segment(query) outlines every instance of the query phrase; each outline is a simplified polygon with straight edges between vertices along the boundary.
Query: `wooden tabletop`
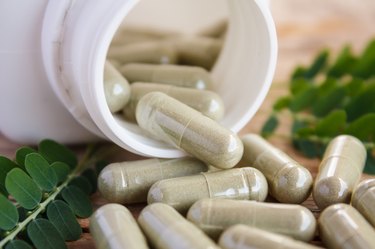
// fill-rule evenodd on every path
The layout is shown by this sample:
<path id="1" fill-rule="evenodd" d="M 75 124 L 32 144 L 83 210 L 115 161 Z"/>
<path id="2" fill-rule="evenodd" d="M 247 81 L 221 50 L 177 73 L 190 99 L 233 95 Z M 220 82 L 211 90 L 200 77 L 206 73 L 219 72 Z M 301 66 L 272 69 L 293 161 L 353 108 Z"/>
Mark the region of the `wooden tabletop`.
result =
<path id="1" fill-rule="evenodd" d="M 351 43 L 355 51 L 361 51 L 369 39 L 375 38 L 375 0 L 369 0 L 327 0 L 317 0 L 313 1 L 303 0 L 271 0 L 272 11 L 277 28 L 279 43 L 279 58 L 274 83 L 264 103 L 256 115 L 240 133 L 259 132 L 261 128 L 271 111 L 271 106 L 278 97 L 287 94 L 287 80 L 293 68 L 298 64 L 306 64 L 310 63 L 315 54 L 323 48 L 330 48 L 335 54 L 344 44 Z M 273 136 L 269 141 L 287 153 L 309 169 L 314 177 L 316 176 L 319 159 L 308 159 L 292 148 L 290 141 L 287 137 L 290 127 L 290 122 L 286 119 L 281 121 L 281 126 L 277 131 L 278 136 Z M 80 240 L 68 243 L 69 249 L 95 248 L 88 230 L 88 220 L 83 218 L 80 222 L 84 232 Z M 13 143 L 0 135 L 0 154 L 12 157 L 18 145 Z M 317 217 L 320 213 L 311 197 L 302 204 L 309 208 Z M 95 208 L 107 202 L 97 193 L 92 198 Z M 136 216 L 144 205 L 134 205 L 129 207 Z M 124 158 L 133 158 L 138 157 L 124 151 Z M 320 245 L 318 236 L 313 243 Z M 368 178 L 368 175 L 363 175 L 363 178 Z"/>

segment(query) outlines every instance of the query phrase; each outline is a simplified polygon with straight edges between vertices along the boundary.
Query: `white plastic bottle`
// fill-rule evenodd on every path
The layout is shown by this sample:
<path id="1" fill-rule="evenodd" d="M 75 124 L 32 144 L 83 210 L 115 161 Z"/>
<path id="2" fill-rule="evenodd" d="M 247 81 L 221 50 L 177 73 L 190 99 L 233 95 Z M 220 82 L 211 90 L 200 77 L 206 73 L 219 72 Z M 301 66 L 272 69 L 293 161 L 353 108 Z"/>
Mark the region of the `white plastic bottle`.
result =
<path id="1" fill-rule="evenodd" d="M 179 157 L 184 153 L 163 143 L 147 137 L 140 128 L 111 114 L 105 102 L 103 86 L 103 70 L 107 51 L 114 34 L 125 17 L 132 16 L 128 13 L 134 8 L 135 13 L 128 22 L 142 23 L 152 16 L 157 18 L 153 24 L 162 26 L 175 25 L 175 28 L 188 31 L 201 23 L 208 22 L 210 17 L 220 17 L 223 8 L 229 13 L 230 26 L 223 50 L 212 72 L 212 76 L 216 83 L 215 90 L 223 99 L 227 113 L 220 124 L 236 132 L 245 126 L 258 109 L 267 94 L 275 69 L 277 53 L 277 39 L 273 21 L 265 0 L 104 0 L 30 0 L 0 1 L 0 131 L 9 138 L 20 143 L 35 143 L 44 138 L 52 138 L 65 143 L 75 143 L 91 141 L 100 138 L 110 140 L 130 151 L 142 155 L 154 157 Z"/>

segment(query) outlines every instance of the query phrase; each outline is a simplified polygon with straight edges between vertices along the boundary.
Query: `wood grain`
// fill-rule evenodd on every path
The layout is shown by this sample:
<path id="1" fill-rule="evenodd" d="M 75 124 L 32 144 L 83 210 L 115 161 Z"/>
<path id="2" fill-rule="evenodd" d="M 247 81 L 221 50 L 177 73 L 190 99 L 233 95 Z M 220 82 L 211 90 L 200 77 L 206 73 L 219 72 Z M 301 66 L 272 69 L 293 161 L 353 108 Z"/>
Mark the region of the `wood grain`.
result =
<path id="1" fill-rule="evenodd" d="M 274 83 L 264 103 L 256 115 L 240 133 L 259 132 L 261 128 L 271 111 L 272 104 L 278 97 L 287 93 L 287 80 L 293 68 L 298 64 L 308 64 L 317 52 L 324 48 L 330 48 L 335 54 L 345 43 L 350 43 L 356 51 L 360 51 L 369 39 L 375 37 L 375 0 L 364 0 L 360 1 L 354 0 L 317 0 L 313 1 L 301 0 L 273 0 L 272 5 L 272 11 L 278 31 L 279 47 L 279 58 Z M 290 121 L 286 118 L 281 121 L 281 126 L 276 132 L 280 135 L 270 138 L 271 143 L 287 153 L 309 169 L 315 178 L 319 160 L 305 158 L 297 151 L 293 149 L 287 137 L 290 127 Z M 80 222 L 84 232 L 80 240 L 68 243 L 69 249 L 76 249 L 95 248 L 88 230 L 88 220 L 83 218 Z M 13 157 L 16 149 L 19 145 L 13 143 L 0 135 L 0 154 Z M 311 197 L 302 204 L 307 207 L 318 217 L 319 211 Z M 97 193 L 92 196 L 92 201 L 96 209 L 107 202 Z M 136 217 L 144 205 L 133 205 L 129 207 Z M 140 157 L 124 151 L 120 157 L 130 160 Z M 318 236 L 312 243 L 321 245 Z M 364 174 L 363 178 L 371 177 Z"/>

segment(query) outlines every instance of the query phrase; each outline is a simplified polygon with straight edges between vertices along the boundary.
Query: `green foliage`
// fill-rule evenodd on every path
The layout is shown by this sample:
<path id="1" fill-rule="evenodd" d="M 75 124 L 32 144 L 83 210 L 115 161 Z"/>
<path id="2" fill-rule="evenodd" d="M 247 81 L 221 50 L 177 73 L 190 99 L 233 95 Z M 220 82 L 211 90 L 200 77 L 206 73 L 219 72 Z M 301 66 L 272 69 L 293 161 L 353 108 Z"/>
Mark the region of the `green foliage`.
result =
<path id="1" fill-rule="evenodd" d="M 375 56 L 375 40 L 372 40 L 358 57 L 353 54 L 350 46 L 345 46 L 334 61 L 329 59 L 329 50 L 324 50 L 318 54 L 310 66 L 306 67 L 298 66 L 292 74 L 290 82 L 289 95 L 280 97 L 274 104 L 272 113 L 263 126 L 262 131 L 262 136 L 270 136 L 275 132 L 279 124 L 279 115 L 284 115 L 288 111 L 293 120 L 293 125 L 291 131 L 291 138 L 295 147 L 308 157 L 321 157 L 329 141 L 339 134 L 349 134 L 357 137 L 363 142 L 368 150 L 368 156 L 364 172 L 375 174 Z"/>
<path id="2" fill-rule="evenodd" d="M 103 160 L 102 155 L 98 156 L 97 152 L 107 156 L 112 147 L 108 147 L 107 151 L 98 149 L 98 146 L 89 146 L 79 165 L 74 153 L 63 145 L 51 140 L 43 140 L 39 145 L 39 153 L 28 147 L 22 147 L 16 151 L 15 162 L 0 155 L 0 191 L 6 195 L 0 195 L 0 248 L 20 249 L 37 248 L 66 248 L 65 241 L 77 240 L 83 232 L 75 216 L 88 217 L 92 212 L 92 207 L 88 195 L 96 190 L 97 171 L 93 169 L 86 169 L 87 166 L 94 165 L 98 161 Z M 66 202 L 55 199 L 61 196 Z"/>

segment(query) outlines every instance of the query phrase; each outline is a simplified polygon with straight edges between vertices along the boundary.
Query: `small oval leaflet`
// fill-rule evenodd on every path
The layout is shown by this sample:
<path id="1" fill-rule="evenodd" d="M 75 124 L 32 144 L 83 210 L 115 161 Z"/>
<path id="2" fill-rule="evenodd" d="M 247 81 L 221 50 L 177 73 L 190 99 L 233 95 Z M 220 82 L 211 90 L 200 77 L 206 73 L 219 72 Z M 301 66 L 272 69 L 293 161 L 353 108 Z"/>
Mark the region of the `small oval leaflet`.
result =
<path id="1" fill-rule="evenodd" d="M 29 244 L 22 240 L 14 239 L 16 240 L 13 240 L 6 244 L 6 245 L 5 249 L 32 249 L 32 248 Z"/>
<path id="2" fill-rule="evenodd" d="M 39 144 L 39 151 L 42 156 L 50 163 L 56 162 L 58 161 L 63 162 L 67 164 L 72 168 L 74 168 L 77 164 L 77 158 L 75 154 L 69 149 L 63 145 L 58 143 L 55 141 L 48 139 L 44 139 L 46 140 L 42 140 Z"/>
<path id="3" fill-rule="evenodd" d="M 49 164 L 40 154 L 36 153 L 31 153 L 26 156 L 25 163 L 25 167 L 27 171 L 33 179 L 39 186 L 42 189 L 48 192 L 52 191 L 55 187 L 57 184 L 57 177 L 54 171 L 50 166 Z"/>
<path id="4" fill-rule="evenodd" d="M 0 156 L 0 189 L 6 196 L 7 194 L 7 192 L 5 188 L 5 179 L 8 172 L 14 168 L 18 167 L 16 163 L 15 163 L 9 159 L 3 156 Z"/>
<path id="5" fill-rule="evenodd" d="M 37 185 L 25 172 L 18 168 L 14 168 L 7 175 L 5 182 L 6 188 L 10 195 L 12 195 L 17 202 L 23 207 L 30 210 L 35 208 L 40 202 L 42 198 L 42 193 Z"/>
<path id="6" fill-rule="evenodd" d="M 47 210 L 47 216 L 50 222 L 55 226 L 62 236 L 64 240 L 69 241 L 78 240 L 82 232 L 82 230 L 77 220 L 69 206 L 64 202 L 60 200 L 56 200 L 48 205 Z"/>
<path id="7" fill-rule="evenodd" d="M 57 177 L 57 182 L 60 183 L 64 181 L 66 179 L 70 172 L 71 171 L 69 166 L 65 163 L 61 162 L 55 162 L 50 165 L 51 169 L 52 168 L 55 173 Z"/>
<path id="8" fill-rule="evenodd" d="M 15 159 L 20 168 L 21 168 L 25 170 L 25 159 L 28 154 L 36 152 L 35 150 L 29 147 L 25 146 L 20 148 L 16 151 L 16 157 Z"/>
<path id="9" fill-rule="evenodd" d="M 92 192 L 93 188 L 91 184 L 87 178 L 83 176 L 76 176 L 70 181 L 69 186 L 75 186 L 82 190 L 85 194 L 90 195 Z"/>
<path id="10" fill-rule="evenodd" d="M 67 187 L 63 189 L 61 193 L 63 198 L 68 204 L 74 213 L 78 216 L 82 218 L 86 218 L 90 216 L 91 215 L 93 211 L 90 200 L 86 194 L 76 186 L 67 186 Z"/>
<path id="11" fill-rule="evenodd" d="M 66 249 L 67 247 L 63 239 L 60 234 L 55 227 L 51 222 L 43 218 L 39 218 L 30 222 L 27 228 L 27 233 L 32 242 L 37 249 Z"/>
<path id="12" fill-rule="evenodd" d="M 13 229 L 17 224 L 19 220 L 19 214 L 18 214 L 16 206 L 11 202 L 4 196 L 0 193 L 0 229 L 5 230 L 5 231 Z"/>

